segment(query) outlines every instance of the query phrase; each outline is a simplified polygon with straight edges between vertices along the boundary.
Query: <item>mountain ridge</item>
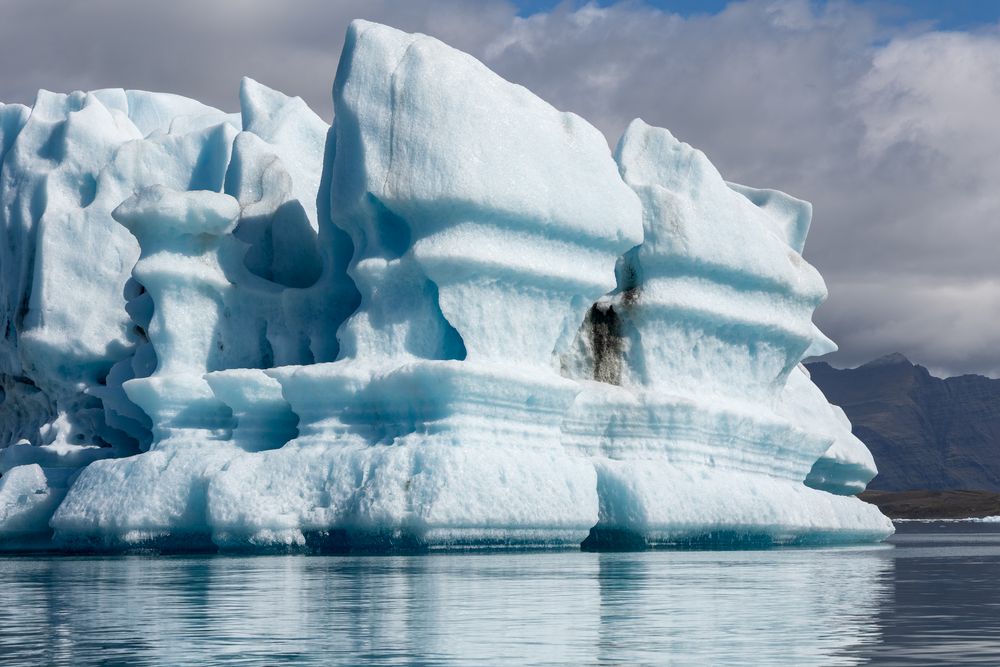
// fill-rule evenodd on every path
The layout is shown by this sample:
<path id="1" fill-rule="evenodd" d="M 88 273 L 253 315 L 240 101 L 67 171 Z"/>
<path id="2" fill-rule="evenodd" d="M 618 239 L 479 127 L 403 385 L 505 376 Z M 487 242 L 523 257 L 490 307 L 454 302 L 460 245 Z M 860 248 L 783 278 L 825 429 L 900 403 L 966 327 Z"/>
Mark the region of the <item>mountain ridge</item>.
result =
<path id="1" fill-rule="evenodd" d="M 969 490 L 1000 491 L 1000 380 L 973 374 L 944 378 L 934 377 L 927 368 L 912 362 L 900 353 L 892 353 L 852 369 L 837 369 L 822 360 L 806 364 L 813 380 L 831 402 L 842 407 L 852 423 L 854 434 L 870 448 L 880 472 L 868 487 L 873 490 L 898 491 L 921 489 L 936 491 Z"/>

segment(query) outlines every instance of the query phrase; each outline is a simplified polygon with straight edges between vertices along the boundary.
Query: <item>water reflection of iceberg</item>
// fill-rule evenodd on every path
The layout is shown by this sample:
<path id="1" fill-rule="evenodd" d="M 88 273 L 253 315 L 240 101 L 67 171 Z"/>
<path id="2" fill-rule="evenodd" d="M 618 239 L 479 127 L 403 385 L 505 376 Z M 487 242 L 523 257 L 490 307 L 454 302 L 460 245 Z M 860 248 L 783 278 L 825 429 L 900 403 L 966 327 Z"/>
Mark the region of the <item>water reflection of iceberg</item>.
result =
<path id="1" fill-rule="evenodd" d="M 0 652 L 15 663 L 74 664 L 121 660 L 133 664 L 197 665 L 212 662 L 356 665 L 360 663 L 446 665 L 470 664 L 569 665 L 604 664 L 810 664 L 859 665 L 883 639 L 879 610 L 892 603 L 893 561 L 889 549 L 829 549 L 731 552 L 557 553 L 366 558 L 318 558 L 314 557 L 0 560 L 0 573 L 13 603 L 0 606 Z"/>
<path id="2" fill-rule="evenodd" d="M 882 633 L 876 621 L 880 607 L 891 594 L 892 558 L 879 556 L 887 550 L 873 549 L 647 554 L 601 554 L 599 576 L 601 595 L 599 659 L 627 664 L 649 664 L 668 654 L 680 663 L 705 664 L 809 664 L 852 665 L 861 663 L 860 651 L 879 642 Z"/>

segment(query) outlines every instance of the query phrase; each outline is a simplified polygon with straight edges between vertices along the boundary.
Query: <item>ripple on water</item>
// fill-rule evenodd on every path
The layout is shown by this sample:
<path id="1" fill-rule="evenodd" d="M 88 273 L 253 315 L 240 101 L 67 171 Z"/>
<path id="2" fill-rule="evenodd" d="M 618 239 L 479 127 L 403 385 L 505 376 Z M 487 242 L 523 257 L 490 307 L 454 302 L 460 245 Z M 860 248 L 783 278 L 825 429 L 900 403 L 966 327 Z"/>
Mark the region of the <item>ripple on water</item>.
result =
<path id="1" fill-rule="evenodd" d="M 285 663 L 327 665 L 466 665 L 759 664 L 763 665 L 950 664 L 1000 664 L 1000 592 L 994 584 L 1000 574 L 1000 535 L 907 529 L 888 547 L 706 552 L 443 554 L 383 557 L 62 557 L 0 558 L 0 653 L 3 664 L 268 665 Z"/>

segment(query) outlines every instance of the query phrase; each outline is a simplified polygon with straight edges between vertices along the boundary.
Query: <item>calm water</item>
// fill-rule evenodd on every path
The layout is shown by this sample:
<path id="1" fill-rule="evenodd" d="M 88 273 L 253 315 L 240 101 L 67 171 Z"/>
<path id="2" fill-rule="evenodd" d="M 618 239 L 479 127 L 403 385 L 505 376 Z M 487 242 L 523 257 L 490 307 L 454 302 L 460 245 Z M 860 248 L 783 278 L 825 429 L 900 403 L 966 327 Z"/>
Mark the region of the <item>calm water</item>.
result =
<path id="1" fill-rule="evenodd" d="M 960 664 L 1000 665 L 1000 533 L 997 526 L 950 524 L 904 525 L 888 547 L 712 552 L 458 554 L 397 557 L 242 557 L 0 558 L 0 665 L 271 665 L 285 663 L 327 665 L 528 665 L 757 664 L 761 665 Z"/>

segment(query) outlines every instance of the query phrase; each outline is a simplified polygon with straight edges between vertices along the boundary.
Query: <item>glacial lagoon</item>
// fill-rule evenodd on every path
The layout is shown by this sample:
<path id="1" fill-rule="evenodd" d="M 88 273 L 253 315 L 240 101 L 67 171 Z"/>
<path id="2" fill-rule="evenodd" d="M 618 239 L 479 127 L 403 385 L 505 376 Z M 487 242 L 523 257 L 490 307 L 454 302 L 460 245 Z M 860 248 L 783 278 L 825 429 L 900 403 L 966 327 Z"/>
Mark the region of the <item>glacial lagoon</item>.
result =
<path id="1" fill-rule="evenodd" d="M 0 654 L 3 665 L 397 665 L 732 665 L 857 665 L 1000 664 L 1000 526 L 984 524 L 908 523 L 885 545 L 849 548 L 712 551 L 454 553 L 401 556 L 133 556 L 111 557 L 25 556 L 0 558 Z"/>

